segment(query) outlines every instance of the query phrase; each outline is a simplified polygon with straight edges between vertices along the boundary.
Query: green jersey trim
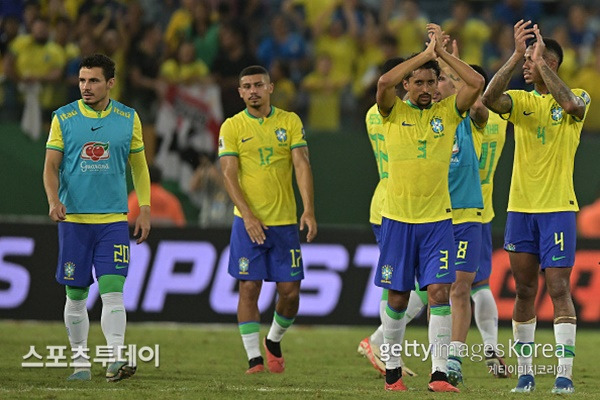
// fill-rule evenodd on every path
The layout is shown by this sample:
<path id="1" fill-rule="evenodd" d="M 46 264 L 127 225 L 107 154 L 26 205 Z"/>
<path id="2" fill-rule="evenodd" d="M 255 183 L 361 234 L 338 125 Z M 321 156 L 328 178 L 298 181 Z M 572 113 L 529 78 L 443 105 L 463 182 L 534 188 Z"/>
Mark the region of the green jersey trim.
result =
<path id="1" fill-rule="evenodd" d="M 239 155 L 239 153 L 235 152 L 224 152 L 219 154 L 219 157 L 228 156 L 234 156 L 238 157 Z"/>
<path id="2" fill-rule="evenodd" d="M 137 153 L 138 153 L 144 150 L 144 146 L 141 147 L 137 149 L 132 149 L 130 150 L 130 154 Z"/>
<path id="3" fill-rule="evenodd" d="M 305 147 L 307 147 L 307 143 L 301 143 L 293 145 L 289 148 L 292 150 L 296 148 Z"/>
<path id="4" fill-rule="evenodd" d="M 64 149 L 57 146 L 47 145 L 46 144 L 46 149 L 50 149 L 62 152 L 64 153 Z"/>

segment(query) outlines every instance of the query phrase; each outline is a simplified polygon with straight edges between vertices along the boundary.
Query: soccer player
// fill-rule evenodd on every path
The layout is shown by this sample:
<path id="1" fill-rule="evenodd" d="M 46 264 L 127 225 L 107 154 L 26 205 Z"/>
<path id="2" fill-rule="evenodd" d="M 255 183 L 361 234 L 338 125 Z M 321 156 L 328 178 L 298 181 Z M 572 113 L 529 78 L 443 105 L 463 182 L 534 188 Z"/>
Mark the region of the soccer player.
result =
<path id="1" fill-rule="evenodd" d="M 406 322 L 404 316 L 410 293 L 415 287 L 415 277 L 420 287 L 427 290 L 430 307 L 429 340 L 432 347 L 432 372 L 429 390 L 439 392 L 458 392 L 449 382 L 446 373 L 447 354 L 445 350 L 449 344 L 451 323 L 449 296 L 450 285 L 454 280 L 454 238 L 452 230 L 452 216 L 448 185 L 449 164 L 456 128 L 482 91 L 484 78 L 466 64 L 443 49 L 441 28 L 437 25 L 428 23 L 429 43 L 424 51 L 400 64 L 381 77 L 378 82 L 377 102 L 381 115 L 392 123 L 386 136 L 389 172 L 387 189 L 382 213 L 381 240 L 381 254 L 374 284 L 389 290 L 386 312 L 383 319 L 384 341 L 391 346 L 402 343 Z M 459 74 L 465 83 L 457 93 L 437 103 L 432 103 L 440 70 L 436 60 L 438 56 Z M 402 381 L 399 358 L 391 353 L 386 365 L 386 390 L 403 391 L 408 390 Z M 394 87 L 401 82 L 408 93 L 408 100 L 397 103 Z"/>
<path id="2" fill-rule="evenodd" d="M 368 111 L 365 118 L 366 128 L 377 164 L 380 179 L 371 200 L 370 211 L 370 221 L 378 246 L 380 246 L 381 241 L 380 234 L 382 217 L 381 212 L 387 184 L 388 172 L 388 157 L 385 139 L 385 134 L 389 126 L 389 120 L 384 121 L 378 110 L 377 104 L 374 104 Z M 359 343 L 358 352 L 367 358 L 376 370 L 385 376 L 385 364 L 380 358 L 380 347 L 383 343 L 383 327 L 381 324 L 371 335 L 365 338 Z M 405 59 L 402 58 L 393 58 L 386 61 L 381 68 L 382 74 L 386 73 Z M 383 319 L 383 314 L 387 303 L 388 291 L 384 289 L 382 295 L 380 306 L 380 319 Z M 396 88 L 397 101 L 401 101 L 405 93 L 400 83 Z M 416 376 L 414 372 L 405 366 L 400 358 L 403 375 Z"/>
<path id="3" fill-rule="evenodd" d="M 300 219 L 300 229 L 308 228 L 307 241 L 312 241 L 317 233 L 313 201 L 313 182 L 304 130 L 298 115 L 273 107 L 270 103 L 270 96 L 273 91 L 273 85 L 266 69 L 260 66 L 251 66 L 242 70 L 239 76 L 239 94 L 246 105 L 246 109 L 225 121 L 221 128 L 219 140 L 219 154 L 226 188 L 235 206 L 235 217 L 232 228 L 230 246 L 229 274 L 239 281 L 238 319 L 240 332 L 249 362 L 248 375 L 264 371 L 264 367 L 259 344 L 259 315 L 258 300 L 263 280 L 276 282 L 279 296 L 270 330 L 263 343 L 267 358 L 267 366 L 272 373 L 283 373 L 285 366 L 280 345 L 283 335 L 293 323 L 298 310 L 299 302 L 300 282 L 304 277 L 296 215 L 296 206 L 292 185 L 292 165 L 295 172 L 304 210 Z"/>
<path id="4" fill-rule="evenodd" d="M 576 245 L 576 212 L 578 208 L 573 186 L 573 174 L 574 158 L 590 99 L 589 95 L 581 89 L 572 90 L 558 77 L 557 72 L 562 60 L 563 50 L 555 40 L 542 38 L 537 24 L 531 25 L 531 21 L 521 20 L 514 25 L 515 50 L 509 59 L 493 78 L 483 97 L 484 105 L 513 122 L 515 129 L 515 151 L 513 173 L 509 198 L 504 248 L 509 252 L 511 267 L 516 285 L 516 299 L 513 312 L 513 331 L 518 350 L 519 380 L 512 392 L 531 392 L 535 387 L 531 349 L 533 345 L 536 323 L 535 302 L 540 264 L 545 278 L 546 286 L 554 307 L 554 330 L 557 347 L 558 369 L 552 393 L 573 393 L 572 368 L 575 353 L 576 317 L 569 286 Z M 505 91 L 514 69 L 523 58 L 523 75 L 526 82 L 534 85 L 534 91 L 513 90 Z M 525 41 L 532 38 L 534 42 L 528 46 Z"/>
<path id="5" fill-rule="evenodd" d="M 126 317 L 123 299 L 123 287 L 128 270 L 130 250 L 127 217 L 128 205 L 127 201 L 126 164 L 130 164 L 135 188 L 139 199 L 140 213 L 135 225 L 134 235 L 139 235 L 138 244 L 146 239 L 150 231 L 150 180 L 145 157 L 141 123 L 136 111 L 110 98 L 110 91 L 115 82 L 115 63 L 105 55 L 95 54 L 80 61 L 79 86 L 82 99 L 59 108 L 53 114 L 46 150 L 43 178 L 48 201 L 50 218 L 58 223 L 59 245 L 59 257 L 56 275 L 57 281 L 66 286 L 65 322 L 70 343 L 73 351 L 87 348 L 89 321 L 86 305 L 89 287 L 93 283 L 92 265 L 95 271 L 102 302 L 101 327 L 112 355 L 116 360 L 108 366 L 106 373 L 107 381 L 118 381 L 134 374 L 136 369 L 121 357 L 126 327 Z M 90 365 L 81 353 L 74 358 L 75 371 L 67 380 L 91 380 Z"/>

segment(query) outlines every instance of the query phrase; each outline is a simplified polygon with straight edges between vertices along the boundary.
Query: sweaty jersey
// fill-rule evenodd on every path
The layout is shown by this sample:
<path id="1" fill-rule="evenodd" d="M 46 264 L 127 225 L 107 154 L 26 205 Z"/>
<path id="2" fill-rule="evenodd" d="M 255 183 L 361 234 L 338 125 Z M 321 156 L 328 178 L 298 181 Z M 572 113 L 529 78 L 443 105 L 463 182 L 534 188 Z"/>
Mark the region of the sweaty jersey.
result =
<path id="1" fill-rule="evenodd" d="M 125 220 L 128 209 L 127 199 L 126 170 L 129 154 L 144 151 L 141 124 L 136 111 L 114 100 L 110 101 L 109 106 L 104 111 L 96 111 L 84 104 L 82 100 L 77 100 L 56 110 L 53 114 L 50 132 L 46 148 L 63 152 L 63 157 L 59 170 L 59 198 L 66 208 L 68 222 L 94 223 L 104 223 Z"/>
<path id="2" fill-rule="evenodd" d="M 388 157 L 385 139 L 385 134 L 389 126 L 389 119 L 382 117 L 378 110 L 377 103 L 368 110 L 365 120 L 366 127 L 377 165 L 379 177 L 379 181 L 372 197 L 370 208 L 370 223 L 378 225 L 381 225 L 382 221 L 381 211 L 383 206 L 383 202 L 386 191 L 388 174 Z M 398 98 L 396 98 L 396 104 L 402 101 Z"/>
<path id="3" fill-rule="evenodd" d="M 422 109 L 414 105 L 410 101 L 396 102 L 389 116 L 390 126 L 385 136 L 388 152 L 389 171 L 387 188 L 382 215 L 387 218 L 406 223 L 431 223 L 452 218 L 451 205 L 448 186 L 448 177 L 450 161 L 456 128 L 464 117 L 456 108 L 456 94 L 436 103 L 432 103 L 428 108 Z"/>
<path id="4" fill-rule="evenodd" d="M 481 218 L 483 206 L 483 200 L 478 168 L 479 164 L 479 151 L 481 148 L 481 141 L 483 129 L 477 126 L 470 117 L 466 117 L 458 126 L 456 131 L 450 164 L 449 175 L 449 188 L 451 201 L 453 212 L 453 224 L 468 222 L 481 222 Z"/>
<path id="5" fill-rule="evenodd" d="M 251 115 L 247 109 L 226 120 L 221 127 L 219 139 L 219 157 L 228 156 L 236 156 L 239 160 L 238 180 L 245 198 L 253 214 L 266 225 L 283 225 L 294 224 L 297 220 L 295 199 L 292 184 L 292 171 L 293 167 L 291 150 L 307 145 L 301 119 L 294 113 L 271 107 L 271 111 L 267 117 L 257 118 Z M 234 210 L 235 215 L 242 217 L 236 206 Z"/>
<path id="6" fill-rule="evenodd" d="M 579 210 L 574 190 L 573 180 L 574 158 L 580 139 L 580 135 L 585 117 L 580 120 L 564 111 L 551 94 L 542 95 L 535 91 L 510 90 L 506 92 L 512 99 L 513 104 L 510 113 L 502 116 L 515 125 L 515 148 L 514 163 L 507 211 L 531 213 L 542 213 Z M 591 100 L 588 94 L 581 89 L 572 89 L 573 93 L 582 99 L 586 107 L 586 115 Z"/>
<path id="7" fill-rule="evenodd" d="M 481 151 L 479 159 L 479 170 L 481 187 L 484 203 L 482 222 L 487 223 L 491 222 L 494 217 L 494 213 L 492 199 L 494 174 L 505 142 L 507 122 L 494 112 L 490 111 L 489 114 L 488 122 L 483 132 L 483 136 L 481 146 Z"/>

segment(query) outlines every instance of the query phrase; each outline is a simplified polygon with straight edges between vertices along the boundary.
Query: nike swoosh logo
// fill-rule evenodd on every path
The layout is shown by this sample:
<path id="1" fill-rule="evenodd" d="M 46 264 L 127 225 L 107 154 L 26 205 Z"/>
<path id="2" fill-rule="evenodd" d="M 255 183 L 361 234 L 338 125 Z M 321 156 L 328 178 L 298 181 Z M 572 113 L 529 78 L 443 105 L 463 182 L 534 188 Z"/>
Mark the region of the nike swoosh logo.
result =
<path id="1" fill-rule="evenodd" d="M 534 113 L 534 112 L 523 111 L 523 115 L 528 116 Z"/>
<path id="2" fill-rule="evenodd" d="M 302 272 L 302 270 L 297 270 L 299 271 L 291 272 L 290 276 L 291 275 L 292 277 L 296 276 Z"/>
<path id="3" fill-rule="evenodd" d="M 242 144 L 243 143 L 248 141 L 252 139 L 254 137 L 248 137 L 250 138 L 245 138 L 241 139 Z"/>
<path id="4" fill-rule="evenodd" d="M 454 263 L 456 264 L 454 265 L 459 265 L 464 264 L 467 262 L 465 261 L 458 261 Z"/>
<path id="5" fill-rule="evenodd" d="M 99 127 L 95 127 L 95 128 L 93 127 L 92 126 L 91 131 L 95 131 L 103 127 L 104 126 L 100 126 Z"/>
<path id="6" fill-rule="evenodd" d="M 123 269 L 129 267 L 126 265 L 117 265 L 116 264 L 115 269 Z"/>
<path id="7" fill-rule="evenodd" d="M 408 126 L 406 127 L 413 126 L 415 125 L 413 124 L 411 124 L 405 121 L 403 121 L 402 124 L 402 126 Z"/>
<path id="8" fill-rule="evenodd" d="M 552 261 L 556 261 L 566 258 L 566 256 L 562 256 L 556 257 L 557 256 L 552 256 Z"/>
<path id="9" fill-rule="evenodd" d="M 84 319 L 82 319 L 78 321 L 73 321 L 72 324 L 75 325 L 80 323 L 84 321 Z"/>
<path id="10" fill-rule="evenodd" d="M 440 278 L 445 276 L 449 274 L 449 272 L 444 272 L 446 273 L 440 273 L 442 274 L 438 273 L 436 274 L 436 278 Z"/>

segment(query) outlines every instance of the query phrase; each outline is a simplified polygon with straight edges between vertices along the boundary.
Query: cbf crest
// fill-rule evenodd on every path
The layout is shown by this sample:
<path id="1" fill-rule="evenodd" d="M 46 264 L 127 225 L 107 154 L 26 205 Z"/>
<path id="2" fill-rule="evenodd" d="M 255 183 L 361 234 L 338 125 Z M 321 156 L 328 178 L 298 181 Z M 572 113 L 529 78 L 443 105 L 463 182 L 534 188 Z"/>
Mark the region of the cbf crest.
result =
<path id="1" fill-rule="evenodd" d="M 247 275 L 248 273 L 249 266 L 249 262 L 248 258 L 244 257 L 240 257 L 242 258 L 239 258 L 239 274 L 242 275 Z"/>
<path id="2" fill-rule="evenodd" d="M 63 267 L 64 271 L 64 279 L 67 280 L 74 280 L 73 275 L 74 277 L 75 269 L 75 265 L 74 263 L 69 261 L 65 263 Z"/>
<path id="3" fill-rule="evenodd" d="M 563 116 L 563 108 L 557 105 L 554 105 L 551 109 L 551 116 L 552 120 L 556 122 L 560 122 L 562 120 Z"/>
<path id="4" fill-rule="evenodd" d="M 279 142 L 285 142 L 287 139 L 287 131 L 283 128 L 279 128 L 275 130 L 275 134 Z"/>
<path id="5" fill-rule="evenodd" d="M 438 117 L 434 117 L 430 120 L 430 124 L 431 128 L 434 133 L 434 138 L 437 138 L 443 136 L 444 125 L 443 124 L 442 118 Z"/>
<path id="6" fill-rule="evenodd" d="M 385 283 L 389 284 L 391 283 L 391 279 L 393 272 L 393 267 L 390 265 L 385 265 L 381 267 L 381 277 L 382 275 L 381 283 Z"/>

